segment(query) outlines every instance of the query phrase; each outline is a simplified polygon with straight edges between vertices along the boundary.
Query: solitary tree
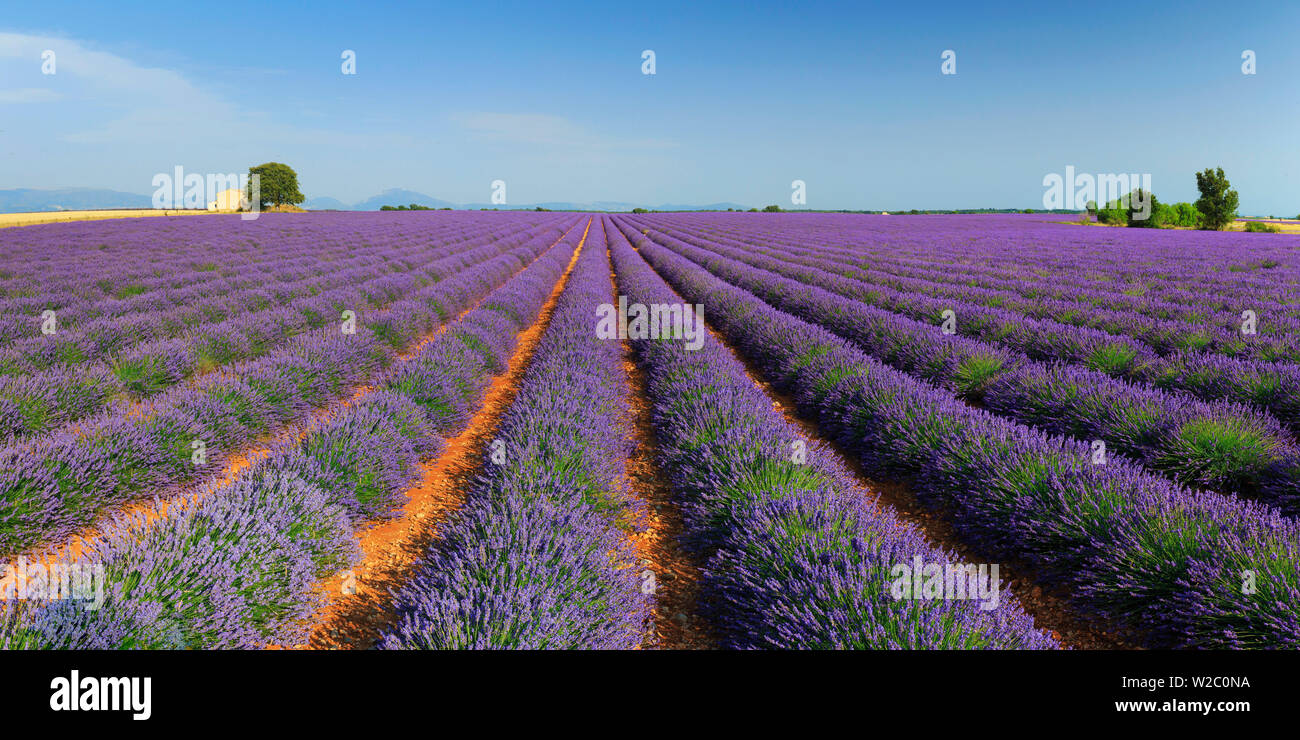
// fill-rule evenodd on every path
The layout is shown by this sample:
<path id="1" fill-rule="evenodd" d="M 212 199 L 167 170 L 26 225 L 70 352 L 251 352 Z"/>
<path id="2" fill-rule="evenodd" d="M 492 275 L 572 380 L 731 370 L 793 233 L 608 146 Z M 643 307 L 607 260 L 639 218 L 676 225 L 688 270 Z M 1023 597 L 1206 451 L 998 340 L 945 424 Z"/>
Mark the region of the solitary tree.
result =
<path id="1" fill-rule="evenodd" d="M 1214 170 L 1208 169 L 1196 174 L 1197 186 L 1201 194 L 1195 205 L 1201 216 L 1201 223 L 1205 229 L 1222 230 L 1235 219 L 1238 205 L 1238 193 L 1232 189 L 1221 167 Z"/>
<path id="2" fill-rule="evenodd" d="M 252 201 L 252 175 L 258 175 L 260 179 L 260 196 L 261 206 L 270 203 L 278 206 L 285 204 L 297 204 L 305 201 L 305 196 L 300 192 L 296 172 L 287 165 L 275 162 L 270 162 L 249 168 L 250 179 L 248 200 Z"/>

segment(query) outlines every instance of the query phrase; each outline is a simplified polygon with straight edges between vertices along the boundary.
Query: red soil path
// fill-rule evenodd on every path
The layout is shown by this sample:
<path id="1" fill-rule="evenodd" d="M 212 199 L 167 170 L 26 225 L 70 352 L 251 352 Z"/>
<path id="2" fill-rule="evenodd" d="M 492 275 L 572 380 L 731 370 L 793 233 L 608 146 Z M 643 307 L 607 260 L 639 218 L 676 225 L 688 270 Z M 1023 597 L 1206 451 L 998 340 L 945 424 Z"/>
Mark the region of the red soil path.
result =
<path id="1" fill-rule="evenodd" d="M 891 511 L 903 522 L 915 528 L 932 544 L 950 551 L 966 562 L 993 562 L 958 538 L 952 525 L 944 516 L 921 505 L 907 485 L 896 481 L 881 481 L 868 475 L 856 455 L 821 433 L 817 421 L 799 416 L 794 398 L 778 391 L 762 378 L 762 372 L 709 325 L 705 324 L 711 336 L 741 364 L 750 380 L 769 397 L 773 405 L 806 441 L 819 441 L 832 451 L 854 477 L 863 496 L 871 497 L 872 492 L 878 496 L 877 505 L 883 511 Z M 1133 649 L 1132 645 L 1121 637 L 1085 620 L 1068 604 L 1068 594 L 1043 588 L 1035 584 L 1031 567 L 1004 558 L 999 561 L 999 569 L 1015 599 L 1034 620 L 1034 624 L 1060 641 L 1063 647 L 1081 649 Z"/>
<path id="2" fill-rule="evenodd" d="M 774 407 L 806 440 L 817 440 L 834 452 L 839 460 L 854 476 L 864 495 L 878 494 L 882 512 L 891 510 L 899 519 L 918 530 L 930 543 L 956 553 L 962 561 L 978 563 L 991 561 L 959 539 L 950 521 L 942 515 L 921 505 L 907 485 L 894 481 L 882 481 L 868 475 L 856 455 L 821 433 L 818 422 L 798 415 L 796 402 L 790 395 L 781 393 L 760 377 L 758 370 L 710 328 L 710 333 L 744 366 L 751 381 L 771 399 Z M 1065 647 L 1079 649 L 1122 649 L 1133 647 L 1119 637 L 1083 620 L 1069 604 L 1067 595 L 1040 588 L 1027 574 L 1031 570 L 1024 564 L 1003 558 L 998 561 L 1000 574 L 1005 580 L 1015 599 L 1032 618 L 1038 628 L 1049 633 Z"/>
<path id="3" fill-rule="evenodd" d="M 682 547 L 684 524 L 663 470 L 656 463 L 660 455 L 656 436 L 651 419 L 651 406 L 647 394 L 645 373 L 635 361 L 630 343 L 624 339 L 622 346 L 635 448 L 625 463 L 625 482 L 628 493 L 646 504 L 647 514 L 643 527 L 630 536 L 641 567 L 651 570 L 655 577 L 655 592 L 648 633 L 642 647 L 649 649 L 711 649 L 717 646 L 709 624 L 698 615 L 699 566 Z M 616 296 L 619 292 L 613 271 L 609 276 Z"/>
<path id="4" fill-rule="evenodd" d="M 318 584 L 317 589 L 326 602 L 313 618 L 308 642 L 296 649 L 366 649 L 372 647 L 384 628 L 394 623 L 390 592 L 410 578 L 438 532 L 439 524 L 464 503 L 465 493 L 499 427 L 501 417 L 513 402 L 525 371 L 585 243 L 590 219 L 579 245 L 532 326 L 522 332 L 505 373 L 494 378 L 487 391 L 482 409 L 474 415 L 463 432 L 447 440 L 443 453 L 423 465 L 420 481 L 406 492 L 409 498 L 398 516 L 361 530 L 358 535 L 363 555 L 361 563 L 352 570 Z"/>
<path id="5" fill-rule="evenodd" d="M 23 555 L 29 563 L 40 563 L 46 566 L 75 561 L 85 553 L 87 546 L 101 536 L 108 521 L 131 521 L 134 528 L 145 529 L 164 516 L 170 506 L 187 506 L 232 483 L 241 472 L 266 455 L 276 443 L 297 436 L 300 440 L 312 426 L 325 422 L 344 409 L 360 400 L 373 390 L 370 385 L 353 386 L 348 397 L 311 412 L 305 419 L 293 423 L 287 428 L 266 435 L 246 445 L 227 458 L 222 470 L 211 478 L 181 493 L 169 494 L 163 491 L 157 498 L 131 502 L 99 515 L 100 522 L 75 535 L 62 545 L 48 545 L 37 548 Z M 424 336 L 395 356 L 393 364 L 415 357 L 431 342 L 444 333 L 446 329 L 475 308 L 471 307 Z M 575 227 L 576 223 L 551 245 L 559 244 Z"/>

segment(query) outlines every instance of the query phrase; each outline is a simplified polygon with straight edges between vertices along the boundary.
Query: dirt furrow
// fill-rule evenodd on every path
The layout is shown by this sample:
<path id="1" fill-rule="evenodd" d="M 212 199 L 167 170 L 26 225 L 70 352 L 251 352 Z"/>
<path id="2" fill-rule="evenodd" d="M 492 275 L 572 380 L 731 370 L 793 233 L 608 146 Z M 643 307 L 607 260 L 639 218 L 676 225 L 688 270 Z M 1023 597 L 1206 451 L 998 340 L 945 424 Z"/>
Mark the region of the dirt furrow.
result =
<path id="1" fill-rule="evenodd" d="M 972 548 L 957 536 L 951 524 L 944 516 L 921 505 L 905 482 L 877 479 L 866 472 L 857 456 L 827 435 L 822 434 L 817 421 L 800 415 L 795 400 L 789 395 L 779 391 L 763 378 L 762 372 L 708 323 L 706 314 L 706 328 L 710 335 L 744 367 L 747 376 L 771 401 L 775 409 L 808 441 L 817 441 L 827 446 L 854 477 L 864 496 L 876 494 L 878 503 L 890 510 L 901 520 L 915 527 L 931 544 L 956 553 L 965 562 L 986 563 L 993 561 Z M 1133 645 L 1118 635 L 1082 619 L 1070 605 L 1067 594 L 1037 585 L 1032 569 L 1024 562 L 997 560 L 1000 571 L 1017 601 L 1032 618 L 1037 627 L 1048 631 L 1066 647 L 1081 649 L 1134 649 Z"/>
<path id="2" fill-rule="evenodd" d="M 965 562 L 985 563 L 994 561 L 972 548 L 957 536 L 951 523 L 942 515 L 924 507 L 916 498 L 906 482 L 883 480 L 868 475 L 857 457 L 829 436 L 822 434 L 817 421 L 799 415 L 796 401 L 788 394 L 782 393 L 761 377 L 760 371 L 709 326 L 709 333 L 742 364 L 751 381 L 768 396 L 776 410 L 807 440 L 820 442 L 833 450 L 839 460 L 853 475 L 865 495 L 876 493 L 879 502 L 903 521 L 915 527 L 932 544 L 953 552 Z M 1037 627 L 1048 631 L 1066 647 L 1080 649 L 1133 649 L 1119 637 L 1084 620 L 1068 605 L 1068 595 L 1038 586 L 1028 565 L 1003 558 L 998 560 L 1000 572 L 1017 601 L 1032 618 Z"/>
<path id="3" fill-rule="evenodd" d="M 391 592 L 413 575 L 418 564 L 439 533 L 439 525 L 463 504 L 467 491 L 500 424 L 501 418 L 513 401 L 527 367 L 586 240 L 586 230 L 579 245 L 532 326 L 522 332 L 505 373 L 495 377 L 487 391 L 482 407 L 472 418 L 464 431 L 448 440 L 441 455 L 423 464 L 420 481 L 406 492 L 409 498 L 397 517 L 362 529 L 358 534 L 363 556 L 360 565 L 317 585 L 327 603 L 316 613 L 308 642 L 296 649 L 367 649 L 373 646 L 383 629 L 393 623 L 395 616 L 391 607 Z"/>
<path id="4" fill-rule="evenodd" d="M 133 520 L 146 527 L 165 515 L 171 505 L 187 506 L 232 483 L 241 472 L 265 456 L 280 442 L 296 436 L 301 439 L 312 426 L 324 423 L 371 392 L 374 387 L 364 384 L 353 387 L 349 397 L 335 401 L 322 408 L 313 410 L 304 418 L 246 445 L 227 458 L 221 471 L 204 481 L 190 484 L 176 490 L 165 490 L 150 498 L 144 498 L 115 508 L 100 515 L 100 523 L 72 537 L 63 545 L 44 545 L 22 555 L 28 562 L 49 565 L 62 562 L 73 562 L 83 554 L 88 546 L 98 538 L 108 523 L 120 520 Z M 476 308 L 476 304 L 440 326 L 395 356 L 392 366 L 416 356 L 431 342 Z M 569 234 L 567 230 L 552 246 L 559 243 Z"/>
<path id="5" fill-rule="evenodd" d="M 632 536 L 633 544 L 643 566 L 655 573 L 655 590 L 650 630 L 642 647 L 648 649 L 711 649 L 717 646 L 709 624 L 698 615 L 700 566 L 682 547 L 684 523 L 663 470 L 656 463 L 660 453 L 652 421 L 645 373 L 635 360 L 630 342 L 622 340 L 625 372 L 635 447 L 625 463 L 625 477 L 629 493 L 646 504 L 647 512 L 645 527 Z M 611 270 L 610 277 L 615 297 L 619 294 L 615 275 Z"/>

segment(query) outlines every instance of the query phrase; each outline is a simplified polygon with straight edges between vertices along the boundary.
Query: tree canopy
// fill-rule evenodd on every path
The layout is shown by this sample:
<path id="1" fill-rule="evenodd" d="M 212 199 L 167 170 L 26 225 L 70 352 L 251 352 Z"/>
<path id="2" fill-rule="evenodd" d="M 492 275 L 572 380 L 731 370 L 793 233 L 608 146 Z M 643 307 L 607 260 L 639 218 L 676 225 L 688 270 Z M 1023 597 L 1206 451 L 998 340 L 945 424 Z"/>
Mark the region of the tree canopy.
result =
<path id="1" fill-rule="evenodd" d="M 1238 193 L 1230 188 L 1230 184 L 1221 167 L 1214 170 L 1208 168 L 1196 175 L 1198 189 L 1201 196 L 1195 204 L 1202 217 L 1202 223 L 1205 228 L 1219 230 L 1224 228 L 1235 219 L 1238 205 Z"/>
<path id="2" fill-rule="evenodd" d="M 296 172 L 288 165 L 276 162 L 269 162 L 250 168 L 249 172 L 250 178 L 248 200 L 252 201 L 252 175 L 260 175 L 260 197 L 261 205 L 270 204 L 278 205 L 303 203 L 305 196 L 300 192 Z"/>

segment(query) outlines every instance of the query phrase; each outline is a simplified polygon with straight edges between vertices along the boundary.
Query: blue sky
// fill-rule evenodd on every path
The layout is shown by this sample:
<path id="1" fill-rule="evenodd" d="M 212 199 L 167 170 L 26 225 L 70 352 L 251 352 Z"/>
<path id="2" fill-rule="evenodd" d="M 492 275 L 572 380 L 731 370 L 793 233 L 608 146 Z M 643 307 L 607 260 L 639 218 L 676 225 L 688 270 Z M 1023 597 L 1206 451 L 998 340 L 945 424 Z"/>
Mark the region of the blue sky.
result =
<path id="1" fill-rule="evenodd" d="M 1153 189 L 1163 201 L 1194 200 L 1196 169 L 1222 165 L 1241 195 L 1242 214 L 1300 213 L 1300 2 L 998 3 L 994 9 L 943 3 L 476 3 L 449 5 L 356 2 L 107 4 L 45 1 L 8 4 L 0 21 L 0 188 L 85 186 L 151 194 L 153 175 L 181 165 L 189 172 L 237 172 L 269 159 L 294 165 L 305 194 L 354 202 L 396 186 L 456 202 L 486 202 L 494 179 L 506 181 L 508 201 L 790 204 L 791 180 L 804 179 L 811 208 L 1041 207 L 1044 176 L 1072 165 L 1079 173 L 1151 172 Z M 957 75 L 940 75 L 941 53 L 956 51 Z M 357 75 L 341 74 L 342 50 L 357 52 Z M 41 51 L 56 51 L 56 75 L 41 74 Z M 656 52 L 656 75 L 640 73 L 644 49 Z M 1257 74 L 1243 75 L 1241 53 L 1255 51 Z"/>

